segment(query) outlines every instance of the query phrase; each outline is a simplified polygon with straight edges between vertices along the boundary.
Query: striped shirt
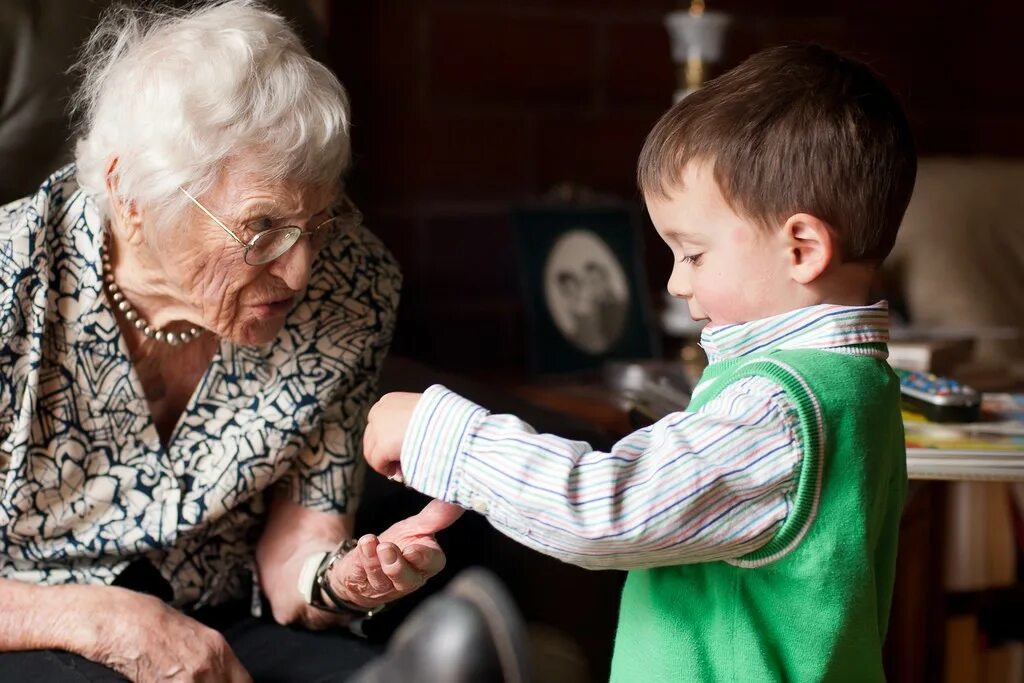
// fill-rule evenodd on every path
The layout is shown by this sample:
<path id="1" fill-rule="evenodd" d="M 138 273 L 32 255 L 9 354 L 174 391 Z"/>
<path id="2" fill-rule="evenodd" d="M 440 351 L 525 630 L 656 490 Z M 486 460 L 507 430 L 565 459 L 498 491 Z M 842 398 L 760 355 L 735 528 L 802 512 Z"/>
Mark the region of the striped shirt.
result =
<path id="1" fill-rule="evenodd" d="M 483 513 L 496 528 L 524 545 L 567 562 L 594 569 L 630 569 L 738 558 L 767 544 L 791 512 L 803 455 L 796 409 L 777 383 L 765 377 L 750 377 L 729 386 L 697 412 L 677 412 L 618 441 L 609 452 L 596 451 L 586 443 L 537 432 L 512 415 L 496 415 L 437 384 L 428 389 L 416 407 L 403 446 L 401 461 L 406 484 L 427 494 Z M 884 302 L 862 307 L 819 305 L 747 323 L 705 327 L 701 342 L 712 363 L 774 349 L 812 349 L 885 357 L 888 337 L 888 309 Z"/>

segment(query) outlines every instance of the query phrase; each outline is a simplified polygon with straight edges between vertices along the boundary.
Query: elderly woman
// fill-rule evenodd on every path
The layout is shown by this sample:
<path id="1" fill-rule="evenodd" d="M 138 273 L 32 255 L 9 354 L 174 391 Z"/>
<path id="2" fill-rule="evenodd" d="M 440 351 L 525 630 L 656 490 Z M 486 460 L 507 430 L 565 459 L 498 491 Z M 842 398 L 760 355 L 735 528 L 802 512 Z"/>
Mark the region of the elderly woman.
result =
<path id="1" fill-rule="evenodd" d="M 444 558 L 432 535 L 460 514 L 440 502 L 377 536 L 350 541 L 359 486 L 361 431 L 393 325 L 400 278 L 390 254 L 365 230 L 339 182 L 350 156 L 346 94 L 331 72 L 310 58 L 284 20 L 247 1 L 232 0 L 173 15 L 120 11 L 106 17 L 87 45 L 78 107 L 83 119 L 73 164 L 54 173 L 35 194 L 0 210 L 0 680 L 244 681 L 254 678 L 335 680 L 373 655 L 362 641 L 279 626 L 288 623 L 314 629 L 351 624 L 415 589 L 443 566 Z"/>

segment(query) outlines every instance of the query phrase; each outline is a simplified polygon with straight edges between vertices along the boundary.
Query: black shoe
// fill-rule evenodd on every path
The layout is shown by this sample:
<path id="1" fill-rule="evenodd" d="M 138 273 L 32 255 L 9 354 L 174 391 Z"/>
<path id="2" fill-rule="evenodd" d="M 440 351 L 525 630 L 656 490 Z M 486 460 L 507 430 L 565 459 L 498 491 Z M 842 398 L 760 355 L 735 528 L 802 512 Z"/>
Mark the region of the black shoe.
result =
<path id="1" fill-rule="evenodd" d="M 493 574 L 480 568 L 472 568 L 457 576 L 443 592 L 428 599 L 410 615 L 394 634 L 384 655 L 360 671 L 352 680 L 356 683 L 526 683 L 532 679 L 529 669 L 525 630 L 511 597 Z"/>

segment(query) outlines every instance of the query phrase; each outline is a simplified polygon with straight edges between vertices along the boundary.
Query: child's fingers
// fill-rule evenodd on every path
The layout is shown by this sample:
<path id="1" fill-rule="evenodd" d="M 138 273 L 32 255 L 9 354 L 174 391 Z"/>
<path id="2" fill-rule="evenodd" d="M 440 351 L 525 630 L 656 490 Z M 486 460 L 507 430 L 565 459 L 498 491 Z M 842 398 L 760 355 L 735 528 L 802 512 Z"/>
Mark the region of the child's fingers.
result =
<path id="1" fill-rule="evenodd" d="M 425 582 L 424 576 L 404 558 L 402 554 L 394 544 L 382 544 L 378 551 L 383 570 L 390 579 L 396 590 L 403 594 L 411 592 L 422 586 Z"/>
<path id="2" fill-rule="evenodd" d="M 366 575 L 367 583 L 376 596 L 366 596 L 373 597 L 391 592 L 393 588 L 391 581 L 382 570 L 378 555 L 379 540 L 373 535 L 365 535 L 359 539 L 358 548 L 354 551 L 360 553 L 360 564 Z"/>

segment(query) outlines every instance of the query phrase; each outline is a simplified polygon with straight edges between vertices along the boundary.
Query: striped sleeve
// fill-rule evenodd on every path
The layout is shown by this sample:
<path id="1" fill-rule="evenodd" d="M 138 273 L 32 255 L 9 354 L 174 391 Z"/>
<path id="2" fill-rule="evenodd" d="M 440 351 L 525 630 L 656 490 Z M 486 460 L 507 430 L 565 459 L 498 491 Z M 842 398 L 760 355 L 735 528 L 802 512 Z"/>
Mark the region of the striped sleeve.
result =
<path id="1" fill-rule="evenodd" d="M 518 542 L 564 561 L 594 569 L 629 569 L 738 558 L 764 546 L 782 526 L 793 507 L 802 459 L 797 411 L 778 383 L 759 375 L 736 382 L 696 412 L 677 412 L 621 440 L 607 453 L 593 450 L 588 444 L 537 432 L 513 415 L 495 415 L 443 387 L 432 386 L 419 402 L 406 435 L 401 460 L 406 483 L 422 492 L 484 514 L 496 528 Z"/>

